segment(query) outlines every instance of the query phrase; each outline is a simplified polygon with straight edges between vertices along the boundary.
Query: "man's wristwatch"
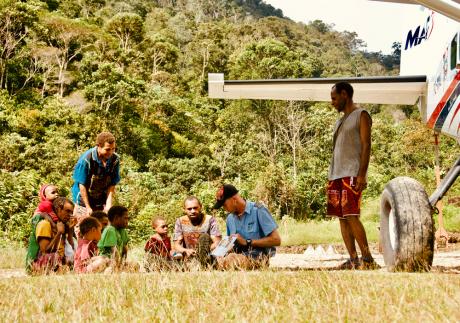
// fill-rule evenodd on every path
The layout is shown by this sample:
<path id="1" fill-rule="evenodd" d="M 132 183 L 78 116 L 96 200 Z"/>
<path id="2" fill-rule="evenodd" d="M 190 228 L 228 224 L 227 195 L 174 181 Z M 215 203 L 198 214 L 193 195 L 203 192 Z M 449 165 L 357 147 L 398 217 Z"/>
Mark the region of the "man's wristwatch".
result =
<path id="1" fill-rule="evenodd" d="M 252 245 L 252 239 L 246 239 L 246 243 L 248 247 L 251 247 Z"/>

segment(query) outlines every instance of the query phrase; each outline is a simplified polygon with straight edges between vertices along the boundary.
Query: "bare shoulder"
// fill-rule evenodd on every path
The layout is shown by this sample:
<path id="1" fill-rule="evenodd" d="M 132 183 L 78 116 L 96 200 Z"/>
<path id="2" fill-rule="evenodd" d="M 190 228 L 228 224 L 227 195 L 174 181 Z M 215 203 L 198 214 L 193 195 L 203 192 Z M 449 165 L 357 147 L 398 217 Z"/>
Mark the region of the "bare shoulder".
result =
<path id="1" fill-rule="evenodd" d="M 363 123 L 368 125 L 371 126 L 372 124 L 372 119 L 369 112 L 367 110 L 363 109 L 362 109 L 360 117 L 360 123 L 363 124 Z"/>

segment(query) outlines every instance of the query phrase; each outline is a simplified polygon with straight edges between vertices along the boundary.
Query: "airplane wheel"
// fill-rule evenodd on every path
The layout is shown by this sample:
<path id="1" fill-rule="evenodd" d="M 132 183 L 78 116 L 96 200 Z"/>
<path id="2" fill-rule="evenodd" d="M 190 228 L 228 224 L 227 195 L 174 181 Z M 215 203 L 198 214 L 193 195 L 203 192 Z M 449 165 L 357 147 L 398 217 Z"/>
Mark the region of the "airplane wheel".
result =
<path id="1" fill-rule="evenodd" d="M 428 197 L 422 185 L 414 179 L 407 177 L 397 177 L 389 182 L 385 187 L 381 197 L 380 236 L 380 242 L 383 249 L 384 261 L 389 270 L 396 271 L 428 271 L 432 265 L 434 245 L 434 235 L 433 220 L 431 214 L 431 207 L 429 203 Z"/>

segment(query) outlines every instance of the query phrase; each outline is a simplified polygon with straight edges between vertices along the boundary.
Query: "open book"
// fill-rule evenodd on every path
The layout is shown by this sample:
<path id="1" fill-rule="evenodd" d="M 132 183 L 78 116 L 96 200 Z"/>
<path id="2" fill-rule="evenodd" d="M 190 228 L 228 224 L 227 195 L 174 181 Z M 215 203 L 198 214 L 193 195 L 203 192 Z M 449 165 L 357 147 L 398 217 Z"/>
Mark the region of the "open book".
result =
<path id="1" fill-rule="evenodd" d="M 218 245 L 210 254 L 216 257 L 221 257 L 225 256 L 228 252 L 232 250 L 236 240 L 236 236 L 226 236 L 220 241 Z"/>

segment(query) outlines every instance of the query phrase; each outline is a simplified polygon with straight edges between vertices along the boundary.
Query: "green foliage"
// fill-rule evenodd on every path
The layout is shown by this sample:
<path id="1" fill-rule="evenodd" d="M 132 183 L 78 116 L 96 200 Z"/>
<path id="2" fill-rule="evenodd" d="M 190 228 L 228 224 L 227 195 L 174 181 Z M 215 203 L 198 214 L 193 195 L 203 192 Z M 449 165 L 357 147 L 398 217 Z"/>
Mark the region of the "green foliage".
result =
<path id="1" fill-rule="evenodd" d="M 128 50 L 133 44 L 141 41 L 143 37 L 143 22 L 142 18 L 138 15 L 134 13 L 120 13 L 116 15 L 107 23 L 106 30 L 118 38 L 120 47 L 124 50 Z"/>
<path id="2" fill-rule="evenodd" d="M 143 90 L 143 82 L 139 80 L 131 78 L 123 73 L 121 68 L 112 63 L 106 63 L 99 66 L 97 70 L 92 75 L 90 83 L 85 88 L 86 97 L 97 104 L 96 108 L 99 112 L 101 114 L 106 116 L 112 114 L 117 115 L 123 113 L 125 108 L 129 108 L 132 102 L 140 95 Z"/>
<path id="3" fill-rule="evenodd" d="M 314 74 L 319 74 L 314 71 L 310 63 L 306 52 L 300 53 L 295 51 L 291 51 L 285 44 L 279 41 L 270 39 L 266 39 L 259 42 L 249 44 L 234 60 L 231 77 L 235 78 L 237 76 L 243 79 L 288 78 L 310 77 Z"/>
<path id="4" fill-rule="evenodd" d="M 278 9 L 276 9 L 272 6 L 263 2 L 262 0 L 233 0 L 234 3 L 242 7 L 243 10 L 246 10 L 250 12 L 254 15 L 258 17 L 271 16 L 283 17 L 283 15 L 282 10 Z"/>
<path id="5" fill-rule="evenodd" d="M 33 213 L 34 206 L 30 201 L 34 201 L 37 206 L 38 202 L 38 190 L 40 178 L 38 173 L 33 171 L 9 172 L 2 170 L 0 173 L 0 209 L 2 210 L 0 214 L 0 238 L 5 238 L 11 240 L 22 241 L 26 241 L 30 232 L 30 225 L 29 223 Z"/>
<path id="6" fill-rule="evenodd" d="M 25 73 L 20 69 L 24 61 L 24 57 L 22 50 L 26 45 L 32 29 L 33 30 L 37 27 L 38 15 L 41 6 L 40 2 L 34 1 L 25 2 L 14 0 L 2 0 L 0 3 L 0 22 L 1 20 L 0 33 L 0 89 L 7 89 L 12 93 L 22 87 L 26 81 Z"/>

